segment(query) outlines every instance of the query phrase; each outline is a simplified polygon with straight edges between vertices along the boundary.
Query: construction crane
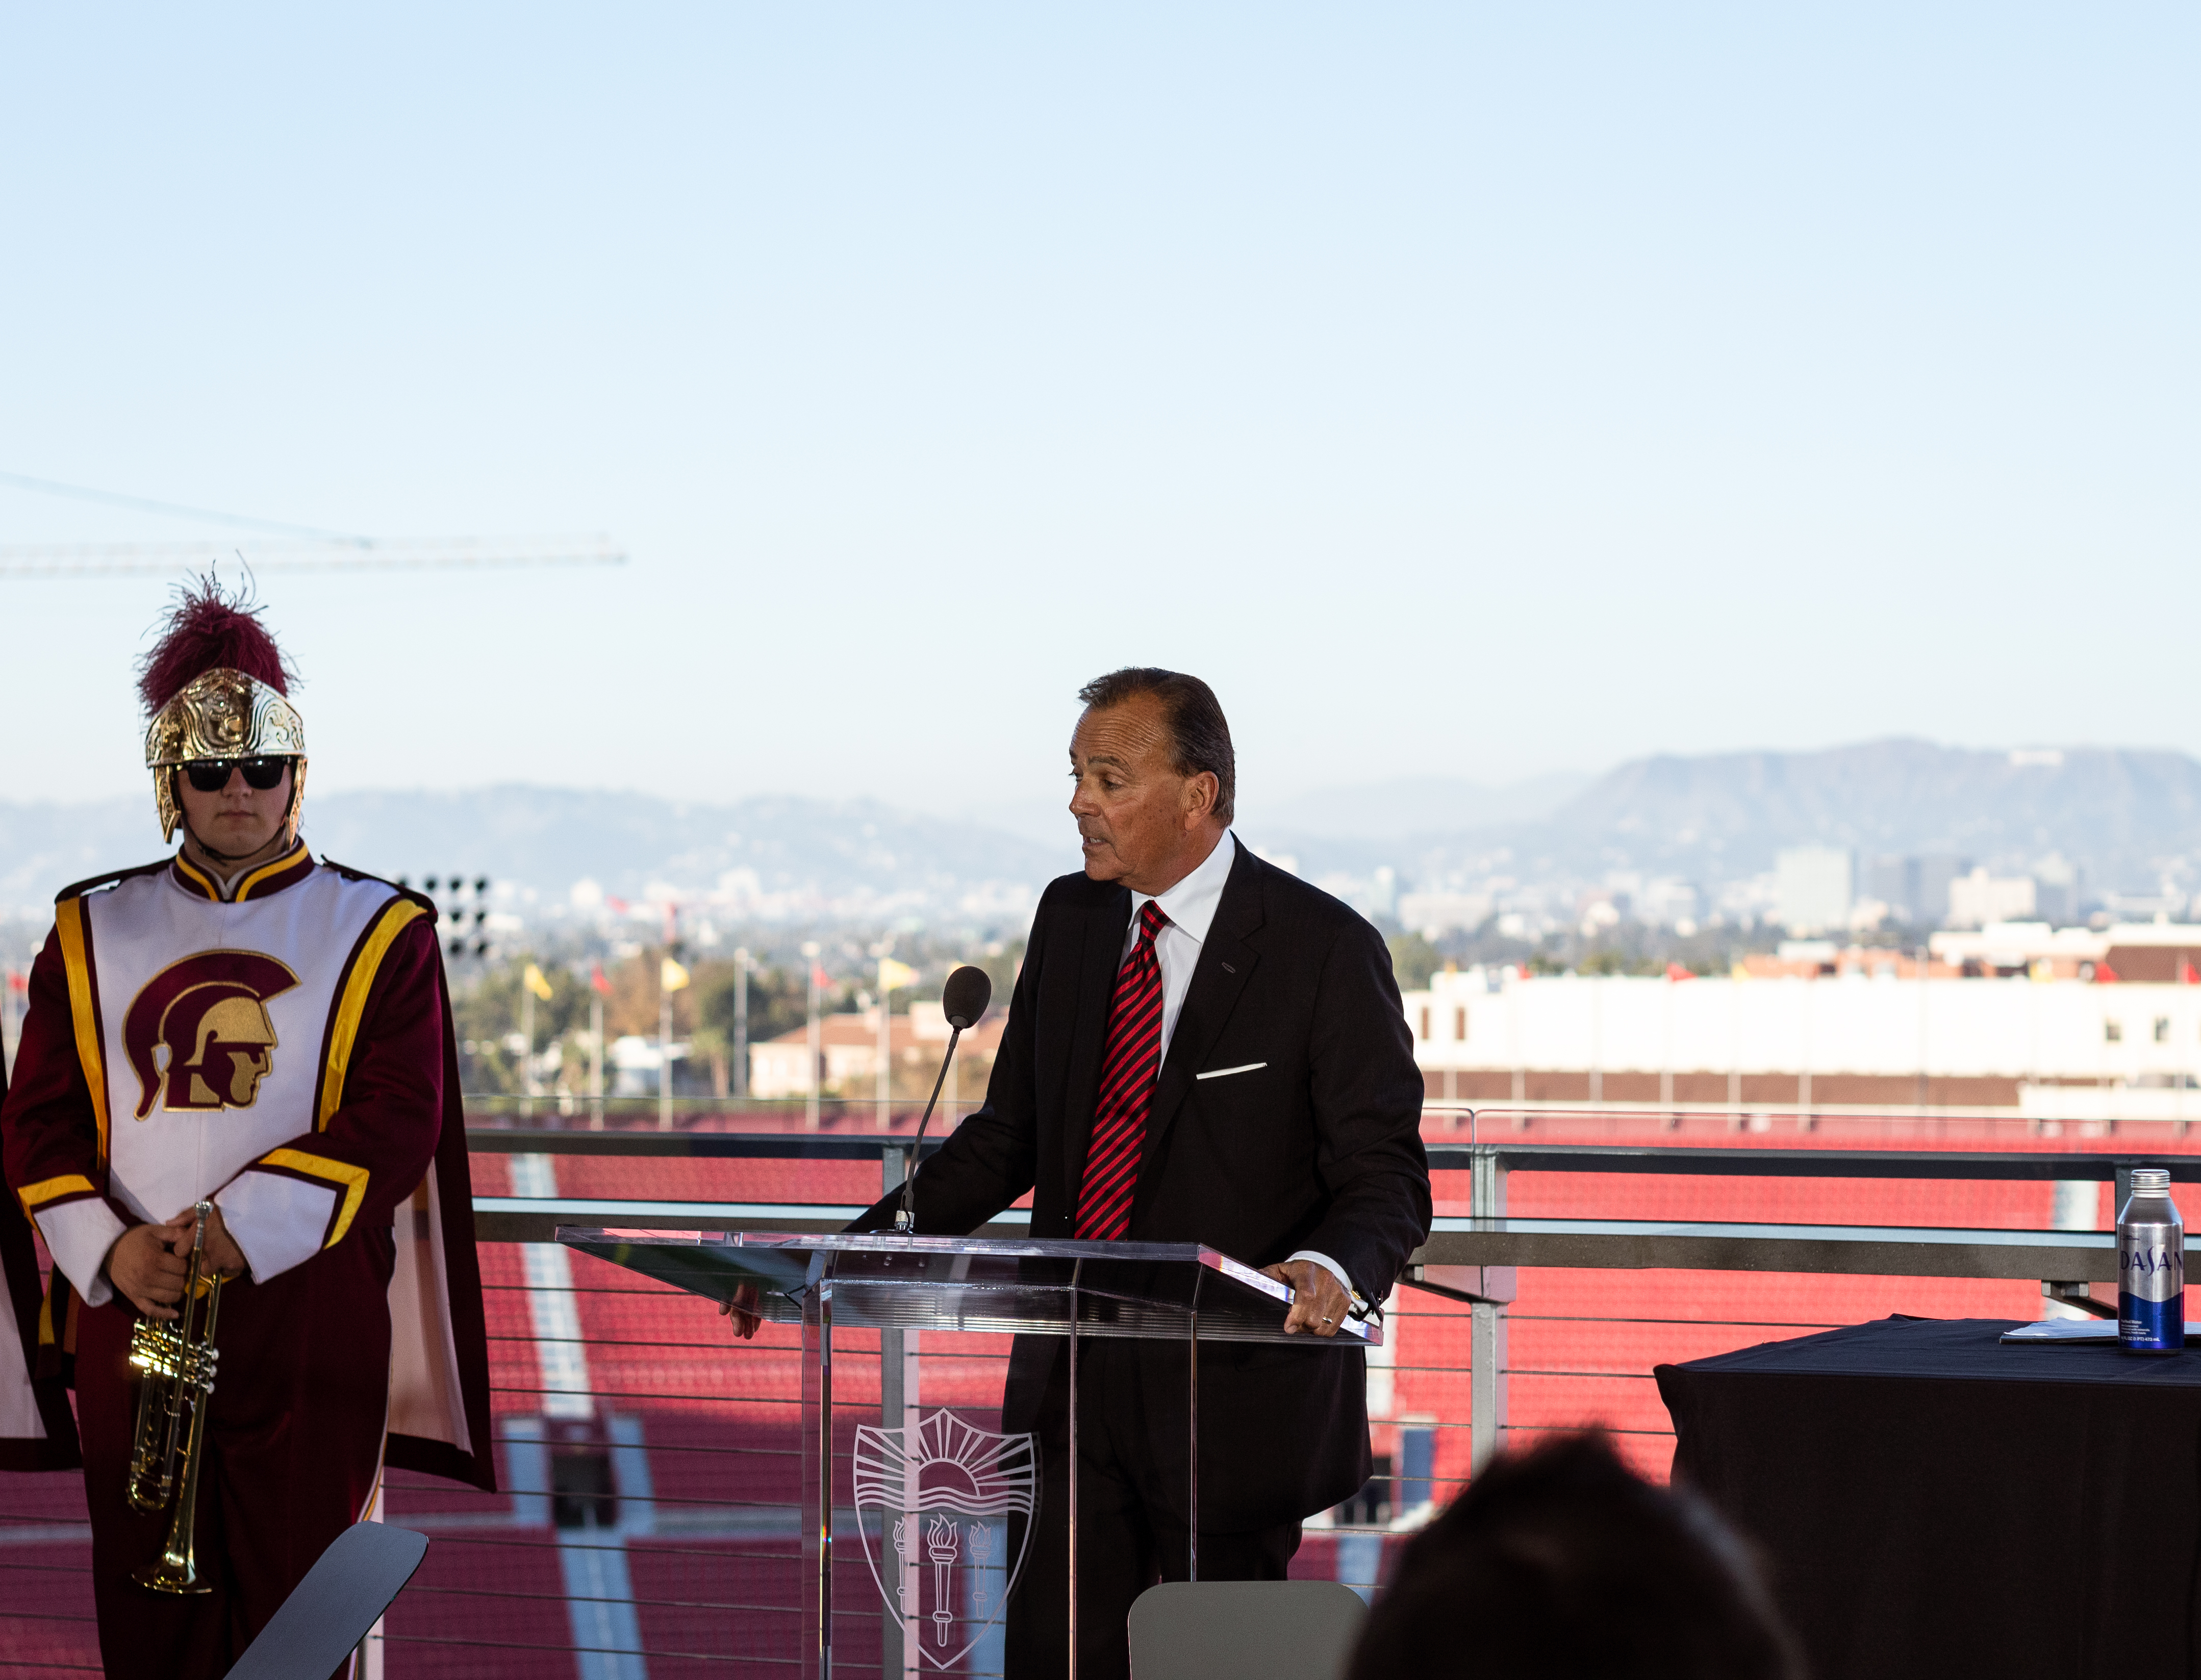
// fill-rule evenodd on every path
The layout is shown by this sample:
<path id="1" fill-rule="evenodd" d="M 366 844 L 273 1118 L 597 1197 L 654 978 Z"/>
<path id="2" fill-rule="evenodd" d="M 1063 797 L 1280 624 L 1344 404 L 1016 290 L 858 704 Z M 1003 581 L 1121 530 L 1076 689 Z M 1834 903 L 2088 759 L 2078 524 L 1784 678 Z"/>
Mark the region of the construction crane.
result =
<path id="1" fill-rule="evenodd" d="M 255 534 L 229 541 L 0 544 L 0 578 L 91 576 L 161 573 L 239 557 L 255 571 L 337 572 L 432 568 L 490 568 L 578 565 L 624 565 L 628 556 L 605 535 L 501 537 L 381 538 L 220 512 L 0 471 L 0 485 L 218 524 Z"/>

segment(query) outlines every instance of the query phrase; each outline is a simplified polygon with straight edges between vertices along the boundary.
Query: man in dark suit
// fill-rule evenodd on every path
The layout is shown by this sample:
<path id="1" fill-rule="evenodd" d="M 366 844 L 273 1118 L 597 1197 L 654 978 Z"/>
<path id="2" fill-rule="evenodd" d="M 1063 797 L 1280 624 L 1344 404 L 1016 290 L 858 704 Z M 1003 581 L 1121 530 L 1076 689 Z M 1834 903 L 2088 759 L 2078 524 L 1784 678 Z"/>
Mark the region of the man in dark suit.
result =
<path id="1" fill-rule="evenodd" d="M 1206 684 L 1181 673 L 1136 667 L 1089 683 L 1070 751 L 1085 872 L 1055 880 L 1039 903 L 984 1106 L 955 1129 L 914 1184 L 916 1229 L 926 1234 L 966 1234 L 1031 1190 L 1033 1237 L 1202 1242 L 1288 1283 L 1295 1293 L 1286 1328 L 1322 1338 L 1379 1307 L 1428 1230 L 1432 1204 L 1418 1125 L 1423 1090 L 1385 945 L 1375 929 L 1347 906 L 1255 857 L 1230 834 L 1235 772 L 1227 722 Z M 1199 1569 L 1202 1579 L 1282 1579 L 1305 1517 L 1351 1496 L 1370 1475 L 1363 1356 L 1355 1349 L 1211 1343 L 1200 1351 Z M 1100 1340 L 1080 1344 L 1078 1665 L 1082 1680 L 1113 1680 L 1129 1671 L 1125 1620 L 1132 1599 L 1158 1578 L 1183 1578 L 1188 1559 L 1186 1352 L 1175 1343 Z M 1010 1607 L 1007 1658 L 1012 1677 L 1060 1674 L 1067 1648 L 1067 1362 L 1062 1337 L 1024 1336 L 1014 1345 L 1004 1400 L 1004 1429 L 1038 1432 L 1042 1489 L 1021 1586 Z M 869 1211 L 856 1229 L 889 1227 L 899 1191 Z"/>

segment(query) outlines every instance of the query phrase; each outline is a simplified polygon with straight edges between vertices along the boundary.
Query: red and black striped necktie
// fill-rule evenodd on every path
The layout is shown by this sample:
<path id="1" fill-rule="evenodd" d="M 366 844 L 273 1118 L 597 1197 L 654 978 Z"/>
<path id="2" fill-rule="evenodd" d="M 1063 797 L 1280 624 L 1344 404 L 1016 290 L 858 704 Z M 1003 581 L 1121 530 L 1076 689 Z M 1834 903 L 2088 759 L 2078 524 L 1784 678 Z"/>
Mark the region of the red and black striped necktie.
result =
<path id="1" fill-rule="evenodd" d="M 1112 1005 L 1092 1133 L 1077 1206 L 1074 1235 L 1078 1239 L 1119 1240 L 1127 1233 L 1149 1111 L 1160 1065 L 1164 988 L 1154 941 L 1169 919 L 1151 899 L 1141 911 L 1138 937 L 1118 975 Z"/>

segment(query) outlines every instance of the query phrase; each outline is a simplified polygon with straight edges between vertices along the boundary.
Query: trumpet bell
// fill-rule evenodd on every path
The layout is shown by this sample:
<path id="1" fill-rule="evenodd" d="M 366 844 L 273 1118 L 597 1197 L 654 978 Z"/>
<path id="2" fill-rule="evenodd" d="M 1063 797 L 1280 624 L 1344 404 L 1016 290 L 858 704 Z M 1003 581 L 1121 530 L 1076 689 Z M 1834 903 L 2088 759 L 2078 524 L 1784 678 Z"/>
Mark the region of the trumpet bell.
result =
<path id="1" fill-rule="evenodd" d="M 156 1561 L 133 1572 L 132 1579 L 138 1584 L 154 1591 L 173 1595 L 200 1595 L 212 1593 L 211 1585 L 199 1582 L 190 1547 L 179 1553 L 171 1544 Z"/>

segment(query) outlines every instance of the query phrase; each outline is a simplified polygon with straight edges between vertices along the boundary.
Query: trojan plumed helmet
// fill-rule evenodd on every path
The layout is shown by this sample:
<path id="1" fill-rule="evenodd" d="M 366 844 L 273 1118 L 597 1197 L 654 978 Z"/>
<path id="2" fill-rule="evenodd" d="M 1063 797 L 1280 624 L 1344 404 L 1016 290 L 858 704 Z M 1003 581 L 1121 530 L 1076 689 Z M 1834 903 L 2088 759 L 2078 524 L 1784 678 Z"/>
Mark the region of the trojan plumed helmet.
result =
<path id="1" fill-rule="evenodd" d="M 177 767 L 197 761 L 286 755 L 295 760 L 285 832 L 295 833 L 307 763 L 302 718 L 286 697 L 296 676 L 245 591 L 227 598 L 212 577 L 183 586 L 160 640 L 140 662 L 138 691 L 151 720 L 145 740 L 145 763 L 153 774 L 157 809 L 166 841 L 173 838 L 182 815 L 174 783 Z"/>

